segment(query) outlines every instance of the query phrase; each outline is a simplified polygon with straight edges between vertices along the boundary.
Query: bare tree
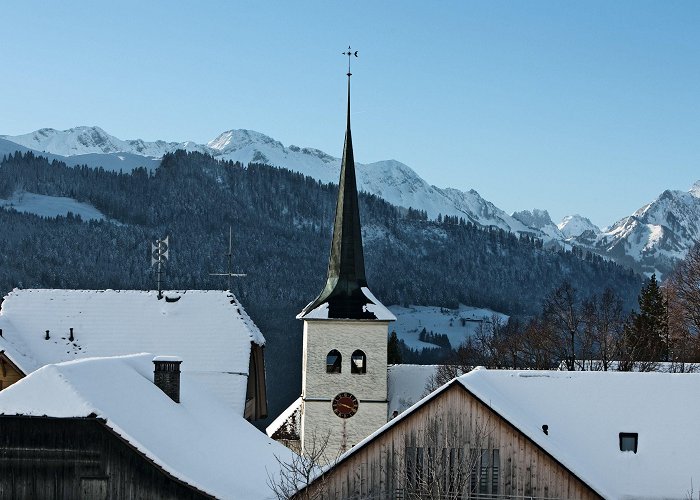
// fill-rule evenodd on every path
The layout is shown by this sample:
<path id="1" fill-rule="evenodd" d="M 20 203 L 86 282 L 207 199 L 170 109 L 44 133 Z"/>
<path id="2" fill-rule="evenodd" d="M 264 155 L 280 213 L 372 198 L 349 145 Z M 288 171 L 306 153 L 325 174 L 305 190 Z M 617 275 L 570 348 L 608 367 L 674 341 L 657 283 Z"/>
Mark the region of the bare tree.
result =
<path id="1" fill-rule="evenodd" d="M 680 262 L 668 281 L 668 285 L 674 290 L 677 303 L 683 319 L 694 336 L 700 335 L 700 243 L 697 243 L 689 252 L 684 260 Z"/>
<path id="2" fill-rule="evenodd" d="M 322 474 L 323 470 L 337 460 L 337 456 L 329 464 L 327 458 L 327 451 L 330 435 L 330 431 L 320 436 L 313 432 L 301 454 L 293 453 L 291 460 L 276 457 L 280 469 L 276 474 L 268 471 L 268 484 L 275 498 L 282 500 L 283 499 L 297 498 L 303 500 L 315 500 L 320 498 L 324 490 L 323 485 L 324 479 Z M 313 481 L 321 487 L 306 488 Z"/>
<path id="3" fill-rule="evenodd" d="M 435 373 L 427 378 L 426 383 L 422 397 L 426 396 L 453 379 L 471 370 L 471 367 L 465 367 L 460 364 L 454 364 L 451 363 L 447 364 L 442 364 L 437 366 Z"/>
<path id="4" fill-rule="evenodd" d="M 582 333 L 581 350 L 581 357 L 584 361 L 580 369 L 609 371 L 613 366 L 613 362 L 619 359 L 619 348 L 625 322 L 623 311 L 622 301 L 611 288 L 606 288 L 600 297 L 594 295 L 582 304 L 582 315 L 584 326 Z"/>
<path id="5" fill-rule="evenodd" d="M 457 500 L 478 492 L 490 493 L 495 489 L 493 484 L 499 481 L 500 463 L 495 465 L 494 457 L 498 458 L 498 452 L 489 448 L 490 427 L 487 423 L 468 425 L 459 415 L 446 415 L 438 417 L 431 418 L 423 428 L 406 436 L 403 453 L 396 453 L 392 465 L 392 483 L 397 487 L 395 493 L 403 498 L 411 500 L 424 499 Z"/>
<path id="6" fill-rule="evenodd" d="M 565 359 L 568 370 L 575 370 L 576 350 L 576 340 L 580 335 L 580 330 L 583 324 L 577 299 L 577 292 L 568 281 L 564 281 L 561 285 L 554 290 L 544 299 L 543 314 L 545 321 L 552 327 L 561 355 L 561 359 Z"/>
<path id="7" fill-rule="evenodd" d="M 561 345 L 560 340 L 553 332 L 549 324 L 541 318 L 533 318 L 527 325 L 523 332 L 522 347 L 527 367 L 537 369 L 547 370 L 557 366 L 561 359 Z"/>

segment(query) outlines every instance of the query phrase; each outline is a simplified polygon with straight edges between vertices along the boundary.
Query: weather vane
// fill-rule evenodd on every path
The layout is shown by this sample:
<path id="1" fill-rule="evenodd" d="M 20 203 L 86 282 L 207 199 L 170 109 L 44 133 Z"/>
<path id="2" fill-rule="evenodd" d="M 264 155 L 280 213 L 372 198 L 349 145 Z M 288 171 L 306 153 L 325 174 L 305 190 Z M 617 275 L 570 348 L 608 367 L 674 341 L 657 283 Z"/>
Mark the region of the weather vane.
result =
<path id="1" fill-rule="evenodd" d="M 350 46 L 349 45 L 347 51 L 342 53 L 342 54 L 347 56 L 348 58 L 348 71 L 347 75 L 349 78 L 352 74 L 350 70 L 350 65 L 351 57 L 354 55 L 357 59 L 358 55 L 358 51 L 357 50 L 353 52 Z"/>

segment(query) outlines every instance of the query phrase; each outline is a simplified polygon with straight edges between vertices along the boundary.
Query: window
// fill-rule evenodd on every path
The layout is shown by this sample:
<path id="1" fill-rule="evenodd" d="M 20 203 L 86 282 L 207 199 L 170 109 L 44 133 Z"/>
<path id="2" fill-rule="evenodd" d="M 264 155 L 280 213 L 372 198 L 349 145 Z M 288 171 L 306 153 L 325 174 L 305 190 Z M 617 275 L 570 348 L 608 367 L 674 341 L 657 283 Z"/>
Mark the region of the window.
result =
<path id="1" fill-rule="evenodd" d="M 341 373 L 342 356 L 339 351 L 335 349 L 330 351 L 327 355 L 326 372 L 329 373 Z"/>
<path id="2" fill-rule="evenodd" d="M 479 494 L 485 494 L 489 493 L 488 488 L 488 471 L 490 463 L 490 454 L 488 449 L 482 449 L 481 452 L 480 468 L 479 479 Z"/>
<path id="3" fill-rule="evenodd" d="M 497 494 L 498 490 L 500 474 L 500 453 L 498 449 L 494 449 L 492 452 L 492 460 L 491 464 L 492 466 L 491 489 L 491 494 Z"/>
<path id="4" fill-rule="evenodd" d="M 480 498 L 484 495 L 496 495 L 499 493 L 500 479 L 500 449 L 475 449 L 471 448 L 469 456 L 470 475 L 468 484 L 470 495 Z"/>
<path id="5" fill-rule="evenodd" d="M 637 454 L 638 438 L 638 433 L 622 433 L 622 431 L 619 435 L 619 446 L 621 451 L 630 451 Z"/>
<path id="6" fill-rule="evenodd" d="M 360 350 L 353 351 L 351 358 L 351 373 L 356 374 L 366 374 L 366 356 L 364 352 Z"/>

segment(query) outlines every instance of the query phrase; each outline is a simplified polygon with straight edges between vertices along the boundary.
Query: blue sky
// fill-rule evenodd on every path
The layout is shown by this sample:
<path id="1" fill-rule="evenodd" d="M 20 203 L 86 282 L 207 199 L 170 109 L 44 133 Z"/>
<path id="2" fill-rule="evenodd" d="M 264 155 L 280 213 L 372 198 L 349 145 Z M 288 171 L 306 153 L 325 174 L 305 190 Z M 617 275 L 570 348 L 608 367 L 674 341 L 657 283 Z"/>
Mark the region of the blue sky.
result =
<path id="1" fill-rule="evenodd" d="M 0 95 L 0 134 L 22 134 L 43 127 L 63 129 L 79 125 L 98 125 L 119 138 L 209 141 L 224 130 L 241 127 L 260 131 L 286 144 L 315 147 L 337 156 L 341 153 L 344 124 L 345 61 L 340 54 L 349 43 L 361 53 L 353 69 L 353 130 L 356 159 L 362 163 L 393 158 L 412 166 L 428 183 L 474 190 L 508 212 L 536 207 L 548 209 L 555 222 L 565 215 L 577 212 L 604 226 L 632 212 L 667 188 L 687 190 L 700 174 L 700 2 L 591 1 L 583 2 L 538 1 L 344 2 L 190 2 L 138 1 L 102 2 L 5 0 L 2 4 Z"/>

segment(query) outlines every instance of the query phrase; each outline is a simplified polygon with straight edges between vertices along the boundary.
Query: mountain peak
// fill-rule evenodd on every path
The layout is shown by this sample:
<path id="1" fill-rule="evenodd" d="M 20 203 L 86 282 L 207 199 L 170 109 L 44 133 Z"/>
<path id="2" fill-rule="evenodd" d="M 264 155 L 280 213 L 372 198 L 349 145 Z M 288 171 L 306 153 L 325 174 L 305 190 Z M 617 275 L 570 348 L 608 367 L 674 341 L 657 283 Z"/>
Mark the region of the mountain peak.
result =
<path id="1" fill-rule="evenodd" d="M 512 215 L 515 219 L 532 228 L 541 229 L 547 226 L 554 224 L 547 210 L 541 209 L 533 209 L 532 211 L 526 210 L 515 212 Z"/>
<path id="2" fill-rule="evenodd" d="M 700 198 L 700 179 L 693 184 L 693 185 L 689 191 L 690 194 L 698 198 Z"/>
<path id="3" fill-rule="evenodd" d="M 268 136 L 256 131 L 245 129 L 233 129 L 224 132 L 208 143 L 207 146 L 221 153 L 225 153 L 239 150 L 247 146 L 258 144 L 262 144 L 283 149 L 284 147 L 280 142 L 275 140 Z"/>
<path id="4" fill-rule="evenodd" d="M 566 238 L 575 238 L 587 231 L 591 231 L 596 235 L 601 232 L 600 228 L 594 224 L 587 218 L 577 214 L 565 216 L 557 225 L 557 227 Z"/>

